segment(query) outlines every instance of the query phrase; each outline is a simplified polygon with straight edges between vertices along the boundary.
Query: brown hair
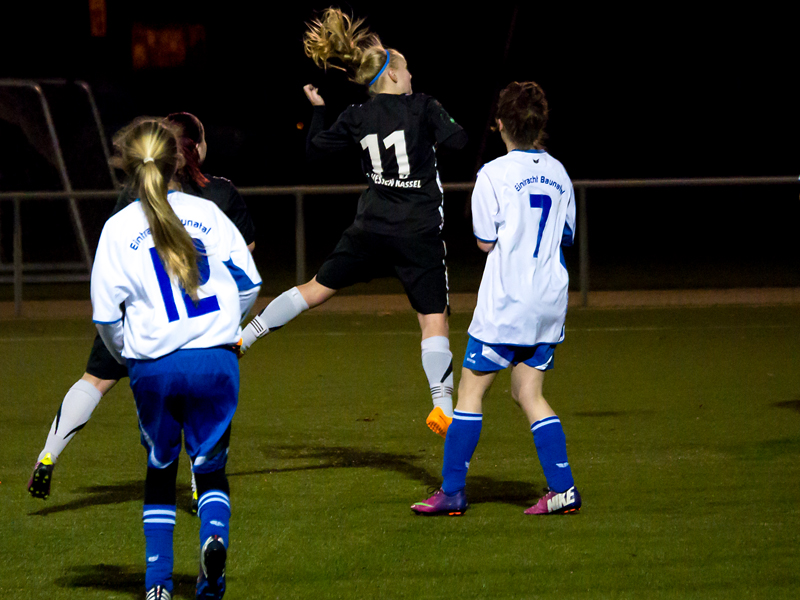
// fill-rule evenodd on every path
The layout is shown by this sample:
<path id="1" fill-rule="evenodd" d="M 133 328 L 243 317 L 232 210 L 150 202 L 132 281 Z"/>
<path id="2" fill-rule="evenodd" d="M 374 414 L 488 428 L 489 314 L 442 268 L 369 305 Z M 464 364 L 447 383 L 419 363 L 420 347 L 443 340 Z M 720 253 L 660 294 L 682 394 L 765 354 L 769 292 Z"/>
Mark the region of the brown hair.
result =
<path id="1" fill-rule="evenodd" d="M 363 18 L 353 19 L 337 8 L 329 8 L 324 11 L 321 19 L 316 19 L 309 23 L 303 41 L 305 54 L 312 59 L 317 66 L 324 69 L 330 67 L 345 71 L 351 81 L 370 87 L 370 93 L 377 93 L 381 88 L 380 80 L 370 84 L 386 63 L 388 52 L 389 56 L 388 67 L 399 68 L 405 59 L 397 50 L 384 48 L 378 36 L 365 27 Z"/>
<path id="2" fill-rule="evenodd" d="M 209 182 L 200 169 L 201 162 L 197 146 L 205 140 L 204 128 L 200 120 L 191 113 L 180 112 L 167 115 L 166 120 L 179 126 L 180 130 L 179 143 L 181 152 L 186 163 L 178 169 L 175 177 L 181 184 L 192 183 L 203 189 Z"/>
<path id="3" fill-rule="evenodd" d="M 502 122 L 505 133 L 516 145 L 526 149 L 544 149 L 543 142 L 547 137 L 544 130 L 549 114 L 548 104 L 542 89 L 536 82 L 512 82 L 500 92 L 496 114 L 496 118 Z"/>
<path id="4" fill-rule="evenodd" d="M 129 186 L 137 192 L 152 234 L 155 247 L 167 273 L 175 277 L 190 297 L 197 300 L 197 290 L 199 286 L 198 253 L 190 236 L 168 202 L 168 184 L 184 161 L 179 149 L 179 130 L 164 119 L 148 117 L 140 117 L 116 134 L 113 141 L 116 153 L 111 160 L 112 165 L 122 169 L 129 178 Z"/>

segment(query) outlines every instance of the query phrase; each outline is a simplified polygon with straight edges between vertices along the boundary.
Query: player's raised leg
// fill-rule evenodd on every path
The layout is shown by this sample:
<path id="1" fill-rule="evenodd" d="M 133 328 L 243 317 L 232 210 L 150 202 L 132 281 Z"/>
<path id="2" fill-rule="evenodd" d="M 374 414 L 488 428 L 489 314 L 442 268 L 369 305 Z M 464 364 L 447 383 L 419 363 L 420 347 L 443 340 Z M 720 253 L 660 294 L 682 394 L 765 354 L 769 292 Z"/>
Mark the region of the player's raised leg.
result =
<path id="1" fill-rule="evenodd" d="M 74 436 L 79 431 L 86 425 L 99 402 L 106 393 L 112 389 L 117 382 L 116 379 L 101 379 L 85 372 L 81 379 L 72 386 L 65 396 L 53 422 L 45 445 L 38 458 L 39 461 L 47 454 L 51 455 L 53 462 L 57 461 L 58 457 Z"/>
<path id="2" fill-rule="evenodd" d="M 528 514 L 563 514 L 577 512 L 581 506 L 581 497 L 574 485 L 574 481 L 567 456 L 566 441 L 561 422 L 542 394 L 545 371 L 521 362 L 512 369 L 512 396 L 519 404 L 528 418 L 538 456 L 550 491 L 524 513 Z M 552 350 L 550 357 L 541 359 L 543 369 L 552 359 Z"/>
<path id="3" fill-rule="evenodd" d="M 65 396 L 52 424 L 44 447 L 40 453 L 28 484 L 28 490 L 32 497 L 45 499 L 49 497 L 52 480 L 52 472 L 60 454 L 79 430 L 85 426 L 102 397 L 117 383 L 116 379 L 105 380 L 84 372 L 84 376 L 72 386 Z"/>
<path id="4" fill-rule="evenodd" d="M 243 330 L 241 352 L 245 353 L 256 340 L 280 328 L 303 312 L 325 302 L 333 296 L 337 290 L 325 286 L 317 282 L 315 276 L 311 281 L 286 291 L 277 297 L 255 317 L 250 322 Z"/>
<path id="5" fill-rule="evenodd" d="M 448 334 L 449 330 L 446 313 L 417 314 L 422 332 L 421 353 L 422 365 L 429 383 L 433 404 L 433 408 L 426 420 L 427 427 L 444 438 L 453 418 L 453 401 L 452 397 L 454 384 L 452 354 L 450 350 Z"/>

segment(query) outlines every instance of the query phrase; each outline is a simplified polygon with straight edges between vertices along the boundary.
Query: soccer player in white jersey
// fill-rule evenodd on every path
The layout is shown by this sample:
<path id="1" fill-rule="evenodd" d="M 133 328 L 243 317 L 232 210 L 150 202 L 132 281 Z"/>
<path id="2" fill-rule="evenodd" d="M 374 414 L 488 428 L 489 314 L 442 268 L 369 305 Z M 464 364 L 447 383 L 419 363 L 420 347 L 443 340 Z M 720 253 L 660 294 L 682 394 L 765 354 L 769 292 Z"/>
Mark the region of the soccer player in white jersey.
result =
<path id="1" fill-rule="evenodd" d="M 162 119 L 141 118 L 115 136 L 115 164 L 126 172 L 139 198 L 106 221 L 100 238 L 91 279 L 93 317 L 105 345 L 120 362 L 126 361 L 139 419 L 142 443 L 148 454 L 143 517 L 147 560 L 145 580 L 148 600 L 171 599 L 173 559 L 172 540 L 176 517 L 176 478 L 182 433 L 196 478 L 199 498 L 201 556 L 197 598 L 223 598 L 230 512 L 229 487 L 225 472 L 232 419 L 238 400 L 239 375 L 236 347 L 241 335 L 240 321 L 249 311 L 260 289 L 260 278 L 242 235 L 214 203 L 180 192 L 169 192 L 167 187 L 182 159 L 176 129 Z"/>
<path id="2" fill-rule="evenodd" d="M 324 128 L 325 104 L 316 87 L 309 84 L 303 88 L 314 110 L 307 140 L 307 158 L 313 159 L 346 149 L 359 153 L 368 187 L 359 200 L 355 222 L 343 233 L 339 243 L 312 280 L 285 292 L 272 301 L 244 330 L 242 350 L 249 348 L 256 340 L 281 327 L 306 310 L 322 304 L 345 287 L 393 272 L 400 280 L 419 321 L 421 332 L 421 361 L 430 389 L 433 406 L 425 422 L 429 428 L 443 438 L 452 419 L 453 366 L 449 342 L 447 277 L 444 242 L 439 235 L 443 224 L 443 197 L 436 164 L 436 146 L 460 149 L 467 143 L 466 133 L 432 96 L 412 92 L 411 77 L 405 57 L 396 50 L 383 47 L 378 37 L 363 26 L 363 19 L 352 20 L 338 8 L 325 9 L 322 18 L 310 24 L 304 38 L 305 52 L 318 66 L 339 68 L 351 72 L 351 81 L 367 86 L 370 99 L 362 104 L 349 106 L 329 129 Z"/>
<path id="3" fill-rule="evenodd" d="M 32 497 L 46 499 L 50 494 L 54 468 L 62 452 L 77 433 L 85 427 L 99 402 L 121 379 L 128 377 L 127 367 L 119 364 L 107 350 L 101 339 L 97 334 L 90 353 L 85 373 L 68 391 L 59 407 L 28 483 L 27 488 Z M 243 199 L 231 182 L 224 178 L 205 174 L 200 170 L 207 151 L 204 128 L 200 120 L 190 113 L 181 112 L 168 115 L 166 119 L 181 128 L 181 135 L 179 139 L 183 162 L 169 187 L 213 202 L 234 222 L 252 251 L 255 245 L 255 228 Z M 128 189 L 123 189 L 111 215 L 120 211 L 136 198 L 136 193 Z M 196 480 L 192 477 L 193 492 L 192 505 L 193 514 L 197 512 Z"/>
<path id="4" fill-rule="evenodd" d="M 511 368 L 511 395 L 527 415 L 539 458 L 550 490 L 526 514 L 560 514 L 576 512 L 582 504 L 567 460 L 566 441 L 560 421 L 542 394 L 545 371 L 552 369 L 555 346 L 563 341 L 567 307 L 568 275 L 561 248 L 572 244 L 575 227 L 575 210 L 572 184 L 562 165 L 543 148 L 544 130 L 549 110 L 543 91 L 535 82 L 513 83 L 501 92 L 496 116 L 497 127 L 509 153 L 484 165 L 478 175 L 472 198 L 473 227 L 478 246 L 488 254 L 469 335 L 453 421 L 446 435 L 442 487 L 434 496 L 411 506 L 414 512 L 425 515 L 461 515 L 468 507 L 465 491 L 468 466 L 479 440 L 482 421 L 482 401 L 499 371 Z"/>

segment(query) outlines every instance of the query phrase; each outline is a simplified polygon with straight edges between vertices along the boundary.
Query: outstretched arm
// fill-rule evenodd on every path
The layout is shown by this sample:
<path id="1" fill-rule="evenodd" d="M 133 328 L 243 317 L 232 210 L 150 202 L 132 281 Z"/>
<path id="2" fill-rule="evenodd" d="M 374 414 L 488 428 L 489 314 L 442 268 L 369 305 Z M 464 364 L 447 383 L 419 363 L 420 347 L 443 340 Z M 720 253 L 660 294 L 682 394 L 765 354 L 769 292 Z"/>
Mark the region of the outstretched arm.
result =
<path id="1" fill-rule="evenodd" d="M 341 117 L 329 129 L 325 130 L 325 103 L 317 88 L 308 83 L 303 89 L 305 94 L 312 106 L 313 111 L 306 142 L 306 155 L 309 160 L 316 160 L 330 153 L 348 148 L 352 143 L 347 127 Z"/>

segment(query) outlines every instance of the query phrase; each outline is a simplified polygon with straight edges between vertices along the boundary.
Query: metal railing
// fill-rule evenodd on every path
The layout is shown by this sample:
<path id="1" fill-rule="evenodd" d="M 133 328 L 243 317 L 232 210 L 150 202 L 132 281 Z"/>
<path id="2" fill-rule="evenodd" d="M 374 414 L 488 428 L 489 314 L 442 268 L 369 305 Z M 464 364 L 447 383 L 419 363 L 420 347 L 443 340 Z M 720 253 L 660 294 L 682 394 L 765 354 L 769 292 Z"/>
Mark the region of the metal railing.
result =
<path id="1" fill-rule="evenodd" d="M 682 179 L 579 180 L 573 182 L 577 199 L 577 219 L 579 262 L 579 285 L 582 306 L 588 306 L 589 278 L 588 222 L 587 213 L 587 189 L 604 189 L 674 187 L 725 186 L 797 184 L 800 180 L 797 176 L 770 177 L 696 178 Z M 255 187 L 239 188 L 241 195 L 253 197 L 293 196 L 295 201 L 295 238 L 296 280 L 299 284 L 307 282 L 306 263 L 306 235 L 304 200 L 306 196 L 323 195 L 359 194 L 365 189 L 366 185 L 351 185 Z M 0 201 L 12 201 L 14 206 L 13 271 L 15 314 L 22 315 L 22 288 L 26 278 L 23 274 L 25 267 L 22 258 L 22 229 L 20 206 L 22 201 L 31 201 L 75 198 L 84 200 L 115 199 L 120 193 L 116 191 L 75 191 L 71 192 L 0 192 Z M 452 183 L 444 185 L 445 192 L 470 192 L 474 183 Z M 86 281 L 86 275 L 76 275 L 72 281 Z M 65 275 L 63 281 L 70 277 Z"/>

